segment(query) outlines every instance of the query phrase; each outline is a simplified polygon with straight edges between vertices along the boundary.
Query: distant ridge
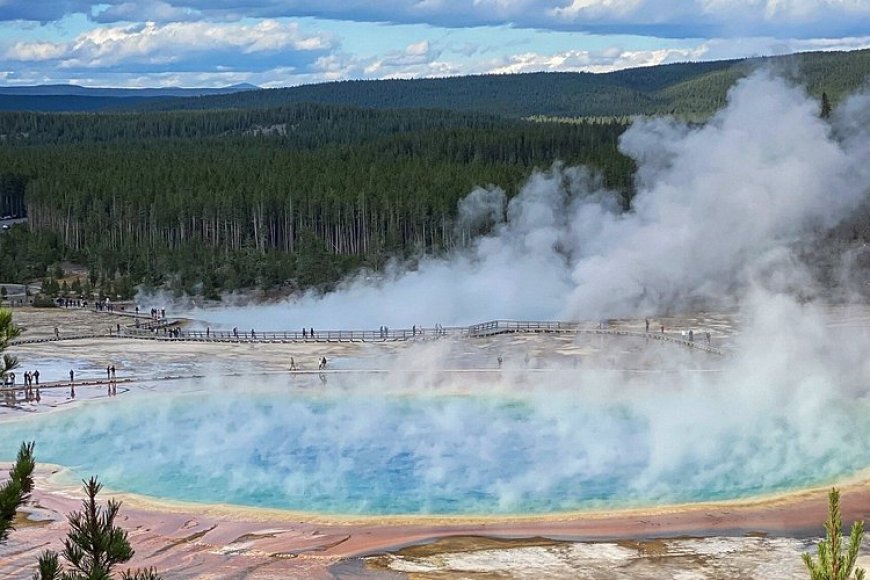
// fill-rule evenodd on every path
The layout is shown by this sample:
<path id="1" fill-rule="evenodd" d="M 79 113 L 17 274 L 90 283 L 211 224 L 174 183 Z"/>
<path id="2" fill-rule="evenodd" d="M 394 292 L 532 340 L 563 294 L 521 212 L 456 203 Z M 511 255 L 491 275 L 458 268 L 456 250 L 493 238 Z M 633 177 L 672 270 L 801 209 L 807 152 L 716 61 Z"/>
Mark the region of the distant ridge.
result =
<path id="1" fill-rule="evenodd" d="M 863 85 L 870 74 L 870 49 L 843 52 L 812 52 L 760 58 L 670 64 L 621 70 L 609 73 L 533 73 L 402 80 L 366 80 L 344 81 L 216 95 L 128 104 L 127 108 L 154 110 L 267 108 L 305 102 L 379 109 L 424 108 L 483 113 L 511 117 L 613 117 L 662 114 L 709 115 L 724 104 L 727 91 L 736 81 L 759 68 L 768 67 L 806 86 L 811 94 L 819 97 L 824 90 L 834 102 Z"/>
<path id="2" fill-rule="evenodd" d="M 728 88 L 754 70 L 767 67 L 805 86 L 812 95 L 819 97 L 824 91 L 835 104 L 845 95 L 860 89 L 870 76 L 870 48 L 847 52 L 812 52 L 760 58 L 670 64 L 621 70 L 609 73 L 532 73 L 401 80 L 352 80 L 274 89 L 261 89 L 249 84 L 204 89 L 171 87 L 142 89 L 91 88 L 72 85 L 53 85 L 30 87 L 0 87 L 0 110 L 39 111 L 153 111 L 274 108 L 304 103 L 344 106 L 371 109 L 435 109 L 518 118 L 538 117 L 570 119 L 584 117 L 627 117 L 641 115 L 674 114 L 691 118 L 708 116 L 724 105 Z"/>
<path id="3" fill-rule="evenodd" d="M 13 86 L 0 86 L 0 95 L 41 96 L 74 96 L 107 97 L 186 97 L 209 95 L 218 95 L 260 89 L 255 85 L 243 83 L 224 87 L 214 88 L 188 88 L 174 87 L 138 88 L 86 87 L 72 84 L 66 85 L 61 84 L 45 85 Z"/>

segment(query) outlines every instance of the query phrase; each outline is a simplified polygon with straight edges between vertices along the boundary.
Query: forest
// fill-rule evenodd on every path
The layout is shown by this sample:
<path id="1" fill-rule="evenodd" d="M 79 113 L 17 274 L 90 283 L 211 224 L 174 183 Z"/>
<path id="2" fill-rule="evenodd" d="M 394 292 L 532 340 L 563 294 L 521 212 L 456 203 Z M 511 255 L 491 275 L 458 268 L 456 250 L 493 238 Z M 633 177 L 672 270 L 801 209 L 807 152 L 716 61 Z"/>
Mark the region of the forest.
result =
<path id="1" fill-rule="evenodd" d="M 457 202 L 478 186 L 498 186 L 513 196 L 535 169 L 547 168 L 557 161 L 588 166 L 626 211 L 632 206 L 634 163 L 617 150 L 620 136 L 636 114 L 708 114 L 724 103 L 726 88 L 761 63 L 761 59 L 668 65 L 627 70 L 603 75 L 574 73 L 486 76 L 405 81 L 352 81 L 294 88 L 148 101 L 148 110 L 89 113 L 0 111 L 0 202 L 18 214 L 23 203 L 29 222 L 0 233 L 0 281 L 17 282 L 46 279 L 45 288 L 63 289 L 51 280 L 62 274 L 57 265 L 68 262 L 88 267 L 89 279 L 80 283 L 113 296 L 129 296 L 139 284 L 214 298 L 226 291 L 255 288 L 283 293 L 315 287 L 325 289 L 360 268 L 378 271 L 392 258 L 405 259 L 448 251 L 466 237 L 456 224 Z M 843 53 L 811 53 L 771 59 L 808 84 L 808 89 L 835 103 L 870 75 L 870 50 Z"/>
<path id="2" fill-rule="evenodd" d="M 0 264 L 0 280 L 13 281 L 50 275 L 61 260 L 84 264 L 91 270 L 93 286 L 129 290 L 139 284 L 216 297 L 221 291 L 255 287 L 288 290 L 327 286 L 360 266 L 378 271 L 390 257 L 407 257 L 446 250 L 456 245 L 456 203 L 476 186 L 494 184 L 513 194 L 535 168 L 547 168 L 556 160 L 597 168 L 603 184 L 628 205 L 634 164 L 616 150 L 623 123 L 548 124 L 427 110 L 381 111 L 317 105 L 298 105 L 269 110 L 100 115 L 31 113 L 0 113 L 2 186 L 23 189 L 29 223 L 0 236 L 0 251 L 11 258 Z"/>

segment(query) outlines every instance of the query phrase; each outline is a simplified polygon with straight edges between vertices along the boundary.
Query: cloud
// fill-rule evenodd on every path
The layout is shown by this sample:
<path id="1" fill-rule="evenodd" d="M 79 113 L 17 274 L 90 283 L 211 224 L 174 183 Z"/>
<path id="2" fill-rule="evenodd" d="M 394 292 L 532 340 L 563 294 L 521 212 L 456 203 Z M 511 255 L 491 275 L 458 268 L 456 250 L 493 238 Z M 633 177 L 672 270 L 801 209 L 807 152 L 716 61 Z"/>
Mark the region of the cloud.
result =
<path id="1" fill-rule="evenodd" d="M 862 0 L 689 0 L 679 2 L 668 0 L 478 0 L 398 0 L 390 2 L 366 2 L 359 0 L 248 0 L 243 6 L 224 0 L 149 0 L 145 2 L 68 0 L 64 2 L 24 2 L 0 0 L 0 20 L 29 20 L 47 22 L 80 12 L 99 22 L 144 21 L 171 22 L 190 19 L 217 20 L 239 20 L 243 18 L 311 17 L 347 21 L 427 24 L 440 27 L 457 28 L 492 26 L 631 34 L 665 37 L 714 37 L 769 36 L 779 38 L 839 37 L 863 35 L 870 27 L 870 4 Z"/>
<path id="2" fill-rule="evenodd" d="M 607 72 L 625 68 L 657 65 L 672 62 L 699 60 L 707 50 L 703 46 L 697 48 L 636 51 L 614 48 L 597 51 L 574 50 L 552 54 L 542 54 L 531 52 L 514 55 L 502 60 L 502 64 L 492 60 L 487 72 L 499 74 L 545 71 L 552 72 Z"/>
<path id="3" fill-rule="evenodd" d="M 202 15 L 199 11 L 183 6 L 175 6 L 161 0 L 144 0 L 146 1 L 131 2 L 109 5 L 106 9 L 92 14 L 92 18 L 95 22 L 106 23 L 112 23 L 124 21 L 175 22 L 197 20 L 201 19 Z"/>
<path id="4" fill-rule="evenodd" d="M 72 71 L 103 70 L 121 70 L 127 73 L 178 71 L 259 71 L 282 67 L 306 70 L 318 58 L 334 47 L 334 40 L 329 35 L 304 33 L 296 23 L 282 23 L 272 20 L 264 20 L 254 24 L 211 24 L 203 22 L 179 22 L 162 25 L 151 22 L 139 25 L 94 28 L 67 42 L 56 43 L 22 41 L 9 46 L 3 54 L 4 64 L 13 68 L 20 65 L 36 66 Z"/>

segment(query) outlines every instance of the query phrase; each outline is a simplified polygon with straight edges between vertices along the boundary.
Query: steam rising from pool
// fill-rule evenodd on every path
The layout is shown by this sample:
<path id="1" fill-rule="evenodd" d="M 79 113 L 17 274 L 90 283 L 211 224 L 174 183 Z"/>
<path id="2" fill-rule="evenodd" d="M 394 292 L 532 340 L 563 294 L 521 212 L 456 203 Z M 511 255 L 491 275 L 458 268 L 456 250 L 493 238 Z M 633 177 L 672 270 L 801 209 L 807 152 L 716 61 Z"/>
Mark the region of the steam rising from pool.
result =
<path id="1" fill-rule="evenodd" d="M 459 206 L 459 229 L 486 219 L 497 223 L 491 233 L 477 238 L 443 258 L 423 257 L 412 269 L 401 263 L 390 264 L 379 276 L 362 275 L 345 281 L 336 291 L 323 295 L 313 292 L 277 304 L 189 311 L 192 316 L 226 328 L 288 330 L 314 326 L 318 329 L 401 328 L 439 324 L 467 325 L 491 319 L 550 320 L 598 320 L 609 317 L 654 315 L 704 304 L 732 307 L 758 279 L 759 266 L 778 283 L 777 292 L 789 283 L 806 286 L 807 278 L 786 258 L 795 242 L 807 243 L 837 224 L 868 199 L 870 176 L 870 99 L 856 96 L 841 107 L 832 123 L 818 118 L 819 104 L 800 90 L 762 71 L 737 84 L 729 94 L 729 104 L 703 127 L 668 119 L 638 120 L 622 137 L 619 148 L 637 162 L 636 193 L 630 212 L 620 211 L 617 194 L 601 189 L 600 181 L 586 169 L 555 166 L 533 174 L 517 196 L 510 199 L 497 187 L 475 189 Z"/>
<path id="2" fill-rule="evenodd" d="M 446 346 L 413 347 L 394 359 L 390 374 L 350 373 L 329 376 L 325 385 L 316 377 L 247 375 L 244 379 L 212 377 L 155 393 L 142 393 L 0 425 L 0 456 L 12 456 L 18 441 L 36 439 L 39 460 L 70 466 L 78 477 L 98 473 L 109 487 L 161 497 L 338 514 L 540 514 L 590 508 L 636 506 L 742 497 L 831 482 L 870 466 L 869 367 L 864 356 L 870 346 L 866 328 L 827 327 L 825 313 L 811 305 L 765 299 L 746 303 L 755 321 L 739 339 L 738 351 L 721 370 L 678 370 L 638 373 L 559 366 L 533 372 L 507 365 L 502 372 L 439 372 L 440 362 L 456 355 Z M 408 370 L 416 354 L 426 354 L 429 366 Z M 790 328 L 773 329 L 772 321 L 793 320 Z"/>

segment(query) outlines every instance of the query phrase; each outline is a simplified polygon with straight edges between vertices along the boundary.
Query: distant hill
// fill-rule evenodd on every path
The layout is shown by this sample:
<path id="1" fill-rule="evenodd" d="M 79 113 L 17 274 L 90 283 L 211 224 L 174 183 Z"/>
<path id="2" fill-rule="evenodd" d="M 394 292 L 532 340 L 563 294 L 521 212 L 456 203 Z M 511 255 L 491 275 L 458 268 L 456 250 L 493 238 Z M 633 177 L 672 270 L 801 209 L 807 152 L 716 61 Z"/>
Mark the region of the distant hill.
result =
<path id="1" fill-rule="evenodd" d="M 247 83 L 218 88 L 187 88 L 173 87 L 151 88 L 116 88 L 86 87 L 72 85 L 0 86 L 0 110 L 10 111 L 81 112 L 91 112 L 117 108 L 124 108 L 150 100 L 163 100 L 169 97 L 190 97 L 208 95 L 221 95 L 258 89 L 255 85 Z"/>
<path id="2" fill-rule="evenodd" d="M 870 75 L 870 49 L 845 52 L 814 52 L 772 57 L 663 65 L 622 70 L 609 73 L 536 73 L 468 76 L 433 79 L 341 81 L 277 89 L 262 89 L 246 84 L 210 89 L 181 88 L 125 89 L 80 87 L 75 85 L 55 85 L 20 87 L 0 87 L 0 111 L 151 111 L 274 108 L 303 103 L 347 106 L 374 109 L 439 109 L 516 118 L 533 117 L 622 117 L 638 115 L 672 114 L 705 117 L 724 105 L 728 89 L 739 79 L 760 67 L 767 67 L 803 84 L 818 98 L 824 90 L 834 103 L 862 86 Z"/>
<path id="3" fill-rule="evenodd" d="M 231 94 L 124 103 L 124 108 L 143 110 L 220 109 L 267 108 L 305 102 L 380 109 L 425 108 L 485 113 L 511 117 L 549 116 L 554 117 L 621 116 L 672 113 L 684 115 L 708 115 L 722 106 L 729 86 L 752 71 L 766 66 L 806 85 L 812 94 L 819 96 L 823 90 L 835 102 L 864 83 L 870 74 L 870 49 L 846 52 L 817 52 L 762 58 L 662 65 L 623 70 L 605 74 L 583 73 L 537 73 L 472 76 L 432 79 L 344 81 L 286 88 L 236 92 Z"/>

